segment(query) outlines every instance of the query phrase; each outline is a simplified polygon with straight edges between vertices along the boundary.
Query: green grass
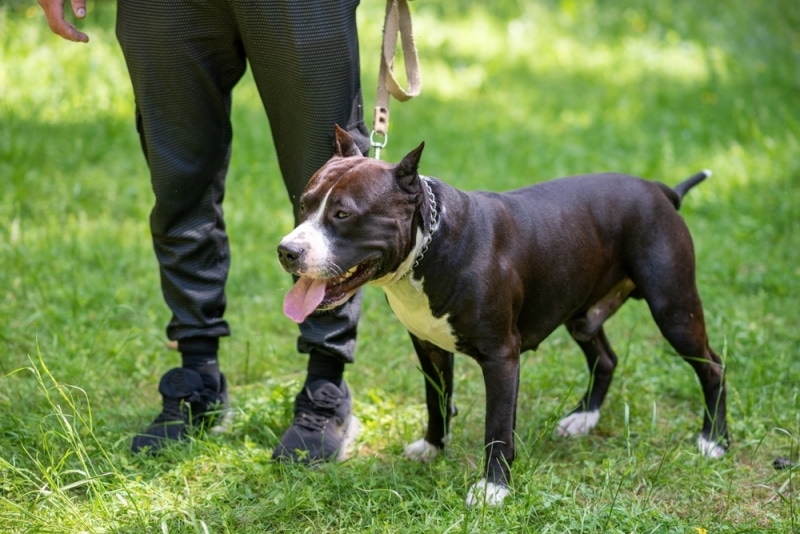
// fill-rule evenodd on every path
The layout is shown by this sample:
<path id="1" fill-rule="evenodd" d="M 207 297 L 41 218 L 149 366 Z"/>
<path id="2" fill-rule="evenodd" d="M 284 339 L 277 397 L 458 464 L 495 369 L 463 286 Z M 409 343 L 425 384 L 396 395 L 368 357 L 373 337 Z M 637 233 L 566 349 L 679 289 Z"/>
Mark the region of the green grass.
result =
<path id="1" fill-rule="evenodd" d="M 483 388 L 477 365 L 464 356 L 457 359 L 457 405 L 453 444 L 444 457 L 428 466 L 403 460 L 402 446 L 418 438 L 424 425 L 423 382 L 405 333 L 375 287 L 366 292 L 357 361 L 347 372 L 364 430 L 352 460 L 314 470 L 270 463 L 270 451 L 291 419 L 292 397 L 304 376 L 305 358 L 294 353 L 296 329 L 279 311 L 289 281 L 275 260 L 275 245 L 293 224 L 256 91 L 249 77 L 236 90 L 234 117 L 236 137 L 226 205 L 233 250 L 228 316 L 235 333 L 221 345 L 238 417 L 231 432 L 192 442 L 157 459 L 130 456 L 130 437 L 158 412 L 157 379 L 179 359 L 163 347 L 166 320 L 147 225 L 151 194 L 133 123 L 131 90 L 113 31 L 114 7 L 101 1 L 90 6 L 89 46 L 67 43 L 50 34 L 35 3 L 10 2 L 0 9 L 0 346 L 0 532 L 703 532 L 791 532 L 800 529 L 797 470 L 773 471 L 774 456 L 799 456 L 800 442 L 800 103 L 800 3 L 781 0 L 579 2 L 572 0 L 473 2 L 413 2 L 425 86 L 421 97 L 406 104 L 393 103 L 387 160 L 397 160 L 424 139 L 423 171 L 466 189 L 506 189 L 566 174 L 614 169 L 672 183 L 707 167 L 715 176 L 690 194 L 682 211 L 694 234 L 699 261 L 698 277 L 712 343 L 727 362 L 732 449 L 726 458 L 713 462 L 700 459 L 692 443 L 700 424 L 700 392 L 692 372 L 662 341 L 644 306 L 631 302 L 609 323 L 607 332 L 621 360 L 598 430 L 588 438 L 566 441 L 554 437 L 555 422 L 578 400 L 587 379 L 583 357 L 561 330 L 523 362 L 512 497 L 499 509 L 464 508 L 465 491 L 478 475 L 482 456 Z M 383 5 L 366 0 L 360 8 L 365 98 L 372 107 Z"/>

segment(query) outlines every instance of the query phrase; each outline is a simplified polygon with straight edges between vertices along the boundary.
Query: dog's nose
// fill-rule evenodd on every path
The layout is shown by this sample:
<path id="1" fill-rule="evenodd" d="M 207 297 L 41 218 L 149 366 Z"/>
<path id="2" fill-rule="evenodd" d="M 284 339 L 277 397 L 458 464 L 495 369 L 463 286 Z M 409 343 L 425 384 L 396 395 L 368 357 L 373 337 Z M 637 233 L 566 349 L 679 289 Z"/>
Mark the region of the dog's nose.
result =
<path id="1" fill-rule="evenodd" d="M 294 272 L 298 270 L 303 257 L 305 253 L 304 249 L 299 245 L 292 243 L 286 243 L 282 242 L 277 249 L 279 260 L 284 269 L 290 272 Z"/>

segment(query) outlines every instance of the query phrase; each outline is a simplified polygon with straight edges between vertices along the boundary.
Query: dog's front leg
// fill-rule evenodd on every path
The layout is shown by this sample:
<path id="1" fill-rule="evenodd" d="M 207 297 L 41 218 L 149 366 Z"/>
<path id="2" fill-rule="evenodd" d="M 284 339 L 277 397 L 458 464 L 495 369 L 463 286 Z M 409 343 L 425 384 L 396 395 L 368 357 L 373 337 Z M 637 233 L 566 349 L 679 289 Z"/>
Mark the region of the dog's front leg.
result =
<path id="1" fill-rule="evenodd" d="M 405 450 L 405 456 L 418 461 L 427 462 L 433 460 L 449 441 L 449 428 L 450 420 L 456 411 L 452 403 L 453 387 L 453 354 L 442 349 L 428 342 L 420 340 L 412 334 L 411 338 L 420 362 L 425 381 L 426 401 L 428 416 L 428 425 L 425 437 L 409 445 Z"/>
<path id="2" fill-rule="evenodd" d="M 485 455 L 485 477 L 470 488 L 466 501 L 469 506 L 484 503 L 491 505 L 500 505 L 509 493 L 510 469 L 515 456 L 514 432 L 516 421 L 516 410 L 519 381 L 519 353 L 489 360 L 478 361 L 482 368 L 486 392 Z"/>

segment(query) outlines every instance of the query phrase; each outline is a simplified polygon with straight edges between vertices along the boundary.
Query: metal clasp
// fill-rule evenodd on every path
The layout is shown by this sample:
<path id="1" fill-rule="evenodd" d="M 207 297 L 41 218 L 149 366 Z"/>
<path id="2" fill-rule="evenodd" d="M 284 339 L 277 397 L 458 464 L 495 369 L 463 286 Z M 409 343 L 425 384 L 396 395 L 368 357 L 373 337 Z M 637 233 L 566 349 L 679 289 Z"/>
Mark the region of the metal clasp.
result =
<path id="1" fill-rule="evenodd" d="M 380 159 L 380 154 L 382 149 L 385 148 L 388 142 L 388 133 L 380 133 L 376 131 L 372 131 L 370 138 L 371 147 L 374 149 L 374 155 L 375 159 Z"/>

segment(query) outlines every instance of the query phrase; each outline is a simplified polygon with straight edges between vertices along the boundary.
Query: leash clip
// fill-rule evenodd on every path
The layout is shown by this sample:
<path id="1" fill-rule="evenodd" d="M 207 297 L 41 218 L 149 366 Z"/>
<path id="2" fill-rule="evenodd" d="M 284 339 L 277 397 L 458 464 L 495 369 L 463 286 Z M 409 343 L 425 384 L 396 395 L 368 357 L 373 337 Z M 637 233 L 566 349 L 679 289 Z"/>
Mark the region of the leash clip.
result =
<path id="1" fill-rule="evenodd" d="M 370 135 L 370 142 L 371 146 L 374 150 L 374 155 L 375 159 L 380 159 L 380 154 L 382 149 L 386 147 L 388 142 L 388 133 L 384 132 L 380 132 L 373 130 Z"/>

